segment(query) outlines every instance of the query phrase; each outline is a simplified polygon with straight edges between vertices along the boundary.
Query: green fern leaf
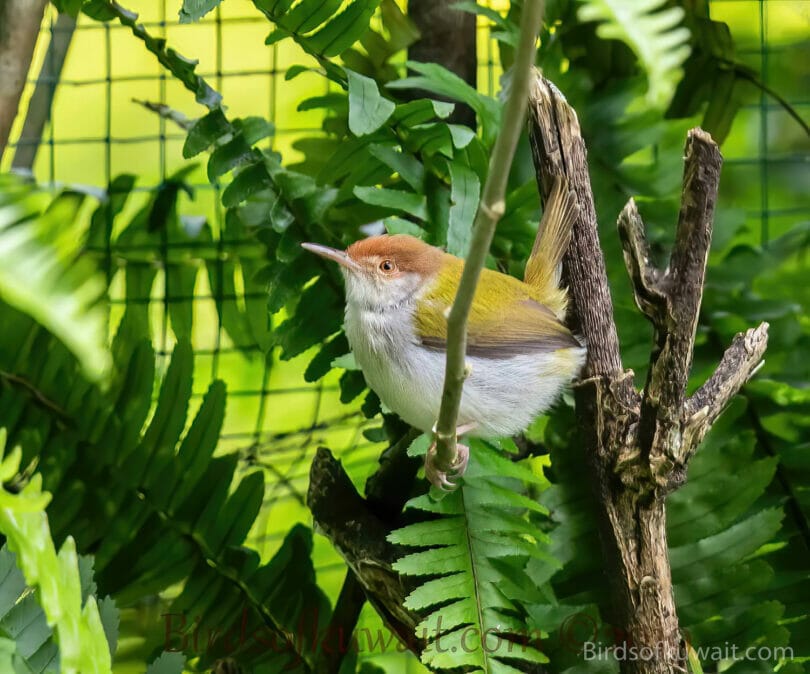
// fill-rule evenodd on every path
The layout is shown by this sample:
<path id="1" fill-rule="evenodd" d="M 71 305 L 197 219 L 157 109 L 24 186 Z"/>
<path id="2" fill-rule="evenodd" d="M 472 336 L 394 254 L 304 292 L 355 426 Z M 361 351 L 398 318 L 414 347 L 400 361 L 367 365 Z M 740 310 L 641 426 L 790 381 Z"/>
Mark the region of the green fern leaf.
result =
<path id="1" fill-rule="evenodd" d="M 272 44 L 285 37 L 291 37 L 308 53 L 318 59 L 329 73 L 339 72 L 339 68 L 327 60 L 340 54 L 357 41 L 368 29 L 369 21 L 382 0 L 353 0 L 345 5 L 340 13 L 334 14 L 342 6 L 341 0 L 302 0 L 291 9 L 292 2 L 288 0 L 277 2 L 270 0 L 253 0 L 255 6 L 267 16 L 278 28 L 267 37 L 266 44 Z"/>
<path id="2" fill-rule="evenodd" d="M 146 671 L 146 674 L 183 674 L 186 657 L 182 653 L 172 652 L 164 652 L 154 661 L 150 665 Z"/>
<path id="3" fill-rule="evenodd" d="M 203 78 L 195 73 L 197 61 L 185 58 L 174 50 L 166 47 L 165 39 L 155 37 L 149 34 L 138 20 L 138 14 L 126 9 L 116 2 L 108 0 L 85 0 L 81 10 L 92 19 L 105 22 L 116 19 L 124 26 L 129 27 L 134 36 L 143 41 L 147 50 L 154 54 L 160 63 L 168 70 L 190 91 L 194 93 L 197 102 L 213 110 L 221 105 L 221 95 L 210 87 Z M 189 19 L 200 18 L 194 14 L 199 13 L 196 8 L 190 10 L 190 14 L 186 15 Z M 208 10 L 203 6 L 209 3 L 204 2 L 197 3 L 200 13 Z"/>
<path id="4" fill-rule="evenodd" d="M 191 23 L 199 20 L 208 13 L 216 8 L 220 4 L 222 0 L 184 0 L 181 8 L 179 12 L 179 19 L 180 23 Z"/>
<path id="5" fill-rule="evenodd" d="M 17 642 L 16 653 L 26 660 L 35 656 L 46 664 L 56 659 L 56 646 L 52 628 L 58 636 L 58 658 L 61 671 L 67 674 L 103 674 L 111 671 L 111 656 L 96 598 L 82 591 L 84 585 L 88 590 L 92 581 L 83 583 L 74 540 L 68 537 L 57 555 L 44 509 L 51 496 L 41 490 L 42 476 L 36 473 L 18 494 L 0 489 L 0 532 L 6 537 L 8 547 L 0 550 L 0 572 L 3 588 L 2 596 L 6 603 L 0 617 L 0 628 L 5 636 L 13 636 Z M 0 428 L 0 481 L 5 482 L 18 474 L 22 452 L 18 447 L 5 457 L 6 431 Z M 36 596 L 29 594 L 23 597 L 27 585 L 36 588 Z M 15 633 L 14 624 L 24 625 L 23 630 Z M 9 619 L 9 612 L 16 615 Z"/>
<path id="6" fill-rule="evenodd" d="M 528 511 L 542 512 L 543 508 L 518 492 L 520 482 L 542 483 L 543 479 L 521 464 L 511 462 L 486 443 L 474 441 L 470 462 L 462 487 L 438 501 L 427 495 L 412 500 L 409 507 L 441 516 L 435 519 L 409 525 L 390 534 L 389 541 L 405 547 L 426 548 L 404 555 L 394 566 L 401 574 L 419 577 L 435 576 L 412 591 L 406 601 L 406 607 L 426 613 L 424 619 L 417 627 L 417 636 L 429 642 L 421 660 L 434 670 L 466 666 L 478 672 L 495 673 L 518 671 L 509 662 L 547 662 L 545 655 L 531 643 L 520 605 L 506 597 L 499 586 L 507 577 L 527 579 L 524 569 L 527 558 L 539 558 L 554 563 L 546 552 L 548 538 L 530 522 L 526 515 Z"/>
<path id="7" fill-rule="evenodd" d="M 245 631 L 249 638 L 235 650 L 225 637 L 215 638 L 204 654 L 206 665 L 221 656 L 238 654 L 246 664 L 266 666 L 267 671 L 310 672 L 316 641 L 331 616 L 329 603 L 317 584 L 311 557 L 311 530 L 295 526 L 276 555 L 263 565 L 257 552 L 244 546 L 256 521 L 264 495 L 264 478 L 260 471 L 237 475 L 238 455 L 214 456 L 225 413 L 225 386 L 213 381 L 188 429 L 184 431 L 190 404 L 193 358 L 188 342 L 179 341 L 161 384 L 156 407 L 149 419 L 155 357 L 149 342 L 144 342 L 126 359 L 125 344 L 118 339 L 117 357 L 123 359 L 109 391 L 103 392 L 76 376 L 74 358 L 54 347 L 52 337 L 20 315 L 0 335 L 0 369 L 16 371 L 50 401 L 49 414 L 29 415 L 21 425 L 11 405 L 0 408 L 0 425 L 15 418 L 14 438 L 37 433 L 46 438 L 39 468 L 55 495 L 47 510 L 56 541 L 74 537 L 78 551 L 96 550 L 97 586 L 125 605 L 177 585 L 182 589 L 167 612 L 172 616 L 192 615 L 196 620 L 175 620 L 166 627 L 172 647 L 191 643 L 193 631 L 202 625 L 220 635 Z M 15 395 L 20 409 L 38 404 L 24 395 Z M 308 626 L 303 639 L 290 637 L 304 623 Z M 0 478 L 16 477 L 16 466 L 10 466 Z M 47 354 L 45 367 L 36 359 L 29 353 Z M 275 648 L 262 647 L 261 639 L 271 640 Z"/>
<path id="8" fill-rule="evenodd" d="M 582 22 L 598 21 L 597 33 L 601 38 L 622 40 L 636 53 L 642 68 L 646 71 L 648 83 L 647 102 L 657 108 L 663 108 L 670 102 L 682 73 L 681 66 L 690 53 L 689 41 L 690 33 L 682 24 L 684 10 L 679 7 L 663 7 L 667 0 L 637 0 L 630 2 L 623 0 L 584 0 L 577 14 Z"/>
<path id="9" fill-rule="evenodd" d="M 419 74 L 414 76 L 401 79 L 388 84 L 388 89 L 399 89 L 418 88 L 465 103 L 475 111 L 479 121 L 485 143 L 489 145 L 493 142 L 499 128 L 501 114 L 500 107 L 497 101 L 477 91 L 458 76 L 438 64 L 407 61 L 407 67 Z"/>
<path id="10" fill-rule="evenodd" d="M 76 229 L 77 215 L 85 197 L 75 192 L 65 192 L 47 205 L 47 197 L 13 176 L 0 176 L 0 299 L 32 317 L 58 337 L 79 359 L 87 376 L 97 380 L 109 373 L 111 358 L 107 344 L 107 313 L 102 301 L 105 289 L 102 277 L 86 257 L 77 257 L 77 242 L 81 240 Z"/>

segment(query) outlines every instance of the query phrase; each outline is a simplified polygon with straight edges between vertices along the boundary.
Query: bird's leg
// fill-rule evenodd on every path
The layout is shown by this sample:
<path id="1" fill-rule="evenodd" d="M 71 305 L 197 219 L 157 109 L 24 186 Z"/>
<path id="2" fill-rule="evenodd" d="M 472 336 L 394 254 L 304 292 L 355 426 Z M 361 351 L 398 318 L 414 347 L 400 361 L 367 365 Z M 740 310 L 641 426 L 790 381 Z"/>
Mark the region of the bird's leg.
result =
<path id="1" fill-rule="evenodd" d="M 442 471 L 437 465 L 437 444 L 435 437 L 425 456 L 425 474 L 428 481 L 442 491 L 454 491 L 458 486 L 457 480 L 465 473 L 469 460 L 469 447 L 457 442 L 457 452 L 456 459 L 448 471 Z M 469 432 L 477 427 L 476 421 L 458 426 L 456 432 L 457 439 L 462 435 Z M 433 430 L 435 436 L 435 426 Z"/>

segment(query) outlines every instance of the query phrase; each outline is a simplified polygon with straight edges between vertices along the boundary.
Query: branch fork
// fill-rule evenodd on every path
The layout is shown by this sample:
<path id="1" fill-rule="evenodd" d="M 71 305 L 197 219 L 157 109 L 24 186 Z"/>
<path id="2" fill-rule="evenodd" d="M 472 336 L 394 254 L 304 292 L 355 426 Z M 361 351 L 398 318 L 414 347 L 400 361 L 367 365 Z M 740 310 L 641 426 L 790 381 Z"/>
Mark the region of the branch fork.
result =
<path id="1" fill-rule="evenodd" d="M 698 128 L 690 131 L 686 141 L 681 205 L 673 250 L 666 270 L 653 266 L 645 228 L 634 200 L 629 200 L 618 219 L 619 234 L 637 305 L 654 326 L 655 335 L 647 380 L 641 392 L 635 390 L 632 371 L 622 368 L 611 297 L 600 244 L 584 144 L 576 114 L 556 87 L 538 76 L 530 94 L 530 138 L 540 194 L 546 198 L 557 175 L 565 176 L 578 198 L 580 209 L 563 269 L 571 297 L 571 323 L 588 345 L 588 356 L 580 383 L 575 388 L 577 415 L 600 512 L 600 532 L 613 593 L 614 620 L 636 647 L 665 648 L 668 654 L 678 654 L 659 661 L 624 661 L 623 672 L 665 674 L 685 670 L 668 557 L 665 508 L 666 495 L 685 481 L 688 462 L 722 410 L 758 368 L 767 345 L 767 323 L 736 336 L 711 377 L 689 398 L 686 394 L 709 251 L 722 156 L 708 133 Z"/>
<path id="2" fill-rule="evenodd" d="M 696 127 L 688 133 L 685 150 L 682 201 L 674 246 L 667 269 L 660 270 L 651 265 L 645 228 L 633 198 L 628 202 L 617 220 L 625 260 L 638 307 L 653 324 L 655 331 L 655 346 L 642 402 L 640 444 L 642 453 L 648 457 L 654 483 L 668 492 L 685 481 L 688 462 L 705 434 L 730 400 L 758 367 L 767 345 L 767 323 L 737 336 L 712 377 L 691 399 L 686 399 L 685 392 L 692 361 L 694 341 L 698 322 L 706 267 L 709 252 L 722 157 L 716 144 L 706 132 Z"/>

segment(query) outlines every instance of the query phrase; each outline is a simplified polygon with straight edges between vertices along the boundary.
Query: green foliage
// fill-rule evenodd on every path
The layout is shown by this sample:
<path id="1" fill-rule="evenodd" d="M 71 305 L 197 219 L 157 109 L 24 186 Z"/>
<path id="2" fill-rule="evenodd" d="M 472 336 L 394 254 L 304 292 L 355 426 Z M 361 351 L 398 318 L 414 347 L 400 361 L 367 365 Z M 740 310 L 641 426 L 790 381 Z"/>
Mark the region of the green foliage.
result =
<path id="1" fill-rule="evenodd" d="M 174 674 L 177 672 L 182 672 L 185 661 L 183 654 L 175 652 L 163 652 L 147 669 L 145 674 Z"/>
<path id="2" fill-rule="evenodd" d="M 404 78 L 388 84 L 389 88 L 394 89 L 418 88 L 465 103 L 471 107 L 476 113 L 485 143 L 491 147 L 500 125 L 500 107 L 495 100 L 477 91 L 459 77 L 438 64 L 409 61 L 406 64 L 408 68 L 418 73 L 418 76 Z"/>
<path id="3" fill-rule="evenodd" d="M 708 131 L 718 142 L 722 142 L 728 134 L 733 120 L 743 102 L 744 85 L 737 68 L 743 69 L 742 64 L 734 65 L 736 60 L 734 43 L 727 25 L 710 19 L 707 11 L 705 15 L 696 14 L 690 18 L 693 46 L 692 52 L 684 65 L 684 74 L 677 88 L 667 114 L 674 117 L 686 117 L 698 113 L 704 103 L 708 102 L 700 126 Z"/>
<path id="4" fill-rule="evenodd" d="M 67 190 L 52 201 L 13 175 L 0 176 L 0 299 L 19 310 L 29 314 L 59 337 L 79 358 L 86 374 L 94 379 L 102 379 L 108 374 L 111 359 L 107 345 L 107 312 L 102 300 L 105 286 L 100 276 L 88 258 L 79 256 L 76 244 L 80 237 L 77 228 L 77 215 L 85 199 L 83 194 Z"/>
<path id="5" fill-rule="evenodd" d="M 623 41 L 634 51 L 647 74 L 648 87 L 646 100 L 650 105 L 662 108 L 669 104 L 682 73 L 680 67 L 689 54 L 689 31 L 681 25 L 685 14 L 683 8 L 668 6 L 665 0 L 645 0 L 629 3 L 619 0 L 585 0 L 580 7 L 578 15 L 582 22 L 598 21 L 597 34 L 606 39 L 618 39 Z"/>
<path id="6" fill-rule="evenodd" d="M 194 317 L 194 289 L 200 284 L 207 285 L 215 297 L 215 307 L 220 326 L 237 347 L 246 348 L 254 344 L 266 345 L 269 339 L 269 325 L 266 315 L 265 289 L 253 278 L 261 263 L 261 250 L 243 244 L 248 238 L 232 225 L 227 235 L 216 240 L 211 224 L 207 219 L 179 213 L 185 199 L 193 199 L 195 191 L 185 180 L 193 165 L 180 170 L 160 183 L 140 209 L 127 222 L 122 222 L 122 213 L 131 201 L 136 182 L 133 176 L 124 174 L 113 179 L 102 202 L 93 213 L 85 241 L 85 248 L 97 256 L 111 278 L 118 268 L 123 270 L 126 302 L 123 326 L 132 342 L 150 337 L 159 327 L 150 324 L 149 300 L 161 266 L 165 270 L 166 282 L 175 300 L 168 305 L 169 325 L 177 338 L 190 339 Z M 256 138 L 268 129 L 263 125 L 250 120 L 236 120 Z M 239 248 L 239 255 L 224 255 L 225 245 Z M 107 255 L 114 246 L 115 256 Z"/>
<path id="7" fill-rule="evenodd" d="M 0 392 L 0 421 L 26 442 L 25 462 L 34 461 L 58 500 L 49 508 L 58 540 L 74 534 L 80 550 L 96 550 L 100 586 L 127 606 L 177 584 L 180 594 L 167 606 L 173 643 L 191 652 L 194 619 L 223 633 L 237 628 L 245 605 L 249 624 L 267 629 L 273 648 L 234 650 L 220 640 L 194 663 L 198 668 L 225 654 L 270 671 L 309 671 L 316 638 L 330 610 L 313 574 L 310 531 L 295 526 L 274 558 L 264 566 L 243 544 L 263 500 L 259 474 L 241 475 L 234 455 L 214 456 L 224 408 L 224 387 L 214 382 L 188 431 L 192 365 L 187 343 L 195 319 L 189 301 L 169 305 L 171 329 L 180 339 L 150 417 L 154 355 L 141 340 L 151 335 L 147 305 L 132 300 L 149 296 L 161 261 L 169 285 L 189 295 L 204 273 L 216 297 L 219 323 L 236 344 L 254 343 L 287 359 L 317 347 L 304 376 L 310 382 L 342 367 L 341 400 L 354 400 L 365 387 L 342 333 L 342 286 L 336 269 L 299 249 L 303 240 L 341 247 L 370 231 L 405 231 L 464 255 L 500 114 L 499 104 L 435 64 L 406 63 L 413 75 L 403 79 L 398 55 L 417 35 L 394 1 L 255 0 L 254 5 L 275 25 L 266 42 L 292 38 L 314 62 L 289 67 L 288 80 L 310 69 L 327 77 L 330 91 L 302 102 L 300 110 L 324 110 L 323 133 L 296 142 L 305 159 L 293 167 L 259 145 L 273 127 L 261 118 L 232 119 L 191 63 L 138 25 L 134 15 L 111 2 L 91 0 L 83 10 L 96 19 L 121 21 L 209 111 L 191 126 L 182 154 L 187 159 L 208 151 L 208 177 L 223 184 L 224 225 L 214 228 L 178 215 L 189 186 L 182 171 L 166 179 L 132 221 L 117 222 L 132 185 L 131 177 L 118 177 L 94 217 L 87 246 L 101 252 L 112 234 L 123 261 L 128 302 L 116 346 L 118 371 L 109 394 L 76 379 L 75 366 L 58 344 L 19 315 L 0 339 L 1 369 L 13 374 Z M 807 227 L 794 225 L 758 239 L 744 213 L 720 210 L 701 319 L 693 383 L 706 378 L 732 334 L 763 318 L 772 322 L 771 345 L 763 379 L 749 385 L 694 459 L 688 484 L 669 501 L 670 551 L 681 624 L 693 646 L 791 644 L 797 656 L 808 657 L 810 586 L 806 572 L 810 544 L 806 383 L 810 377 L 806 269 Z M 395 531 L 394 541 L 417 550 L 403 557 L 397 568 L 420 583 L 408 605 L 426 613 L 417 635 L 431 641 L 423 659 L 435 669 L 465 664 L 480 671 L 517 671 L 548 658 L 547 672 L 618 671 L 614 660 L 583 662 L 578 650 L 584 640 L 613 643 L 593 504 L 569 407 L 562 405 L 552 415 L 541 437 L 552 449 L 548 474 L 554 486 L 537 496 L 546 482 L 492 447 L 476 443 L 463 488 L 439 502 L 419 496 L 411 506 L 428 520 Z M 637 3 L 591 0 L 580 5 L 564 0 L 549 3 L 537 61 L 577 109 L 587 144 L 599 223 L 612 223 L 628 195 L 636 197 L 650 230 L 654 257 L 667 248 L 677 210 L 684 130 L 699 119 L 721 141 L 757 75 L 738 61 L 726 25 L 711 20 L 699 2 L 685 12 L 656 0 Z M 489 263 L 519 276 L 532 243 L 538 215 L 537 193 L 524 138 Z M 651 330 L 632 304 L 616 235 L 602 231 L 625 363 L 644 378 Z M 482 14 L 493 23 L 506 67 L 516 32 L 513 6 L 507 14 L 461 2 L 461 9 Z M 449 123 L 453 103 L 411 98 L 414 88 L 469 105 L 477 114 L 478 130 Z M 194 21 L 218 5 L 216 0 L 185 0 L 180 20 Z M 202 265 L 172 251 L 172 243 L 200 245 Z M 799 665 L 765 661 L 756 671 L 798 672 Z M 308 643 L 289 643 L 303 621 Z M 380 408 L 370 395 L 363 409 L 372 417 Z M 731 673 L 748 671 L 744 663 L 722 663 Z M 378 5 L 381 22 L 368 23 Z M 265 316 L 278 315 L 272 332 Z"/>
<path id="8" fill-rule="evenodd" d="M 686 17 L 692 34 L 692 51 L 685 63 L 683 77 L 679 83 L 667 115 L 673 117 L 686 117 L 698 113 L 704 105 L 701 127 L 708 131 L 717 142 L 723 142 L 731 131 L 732 123 L 743 104 L 752 98 L 753 93 L 758 90 L 774 99 L 793 119 L 802 129 L 806 135 L 810 135 L 810 127 L 799 112 L 790 105 L 777 91 L 762 80 L 755 69 L 743 63 L 737 55 L 734 42 L 727 24 L 711 19 L 708 4 L 702 6 L 698 3 Z"/>
<path id="9" fill-rule="evenodd" d="M 17 565 L 17 559 L 5 544 L 0 551 L 0 590 L 3 600 L 0 610 L 0 631 L 4 647 L 0 660 L 6 655 L 9 664 L 1 671 L 25 673 L 57 671 L 60 665 L 60 650 L 56 634 L 40 604 L 46 595 L 27 584 L 25 577 Z M 81 604 L 90 599 L 96 602 L 103 632 L 98 628 L 92 633 L 83 635 L 97 641 L 88 655 L 83 657 L 84 663 L 92 668 L 83 671 L 109 671 L 110 652 L 115 650 L 118 631 L 118 612 L 109 596 L 97 603 L 92 575 L 92 557 L 79 557 L 77 567 L 75 552 L 63 547 L 64 553 L 57 557 L 52 543 L 39 552 L 39 567 L 27 570 L 32 576 L 42 569 L 52 572 L 65 572 L 71 592 L 60 587 L 61 596 L 49 598 L 59 600 L 59 620 L 63 623 L 60 636 L 69 631 L 64 624 L 81 618 Z M 55 570 L 52 566 L 72 559 L 73 566 L 62 564 L 64 568 Z M 77 593 L 79 581 L 81 584 L 81 598 Z M 91 658 L 94 649 L 100 657 Z"/>
<path id="10" fill-rule="evenodd" d="M 348 121 L 349 128 L 354 135 L 361 136 L 374 132 L 388 120 L 395 108 L 395 103 L 382 97 L 374 80 L 347 69 L 348 85 L 349 116 Z"/>
<path id="11" fill-rule="evenodd" d="M 291 8 L 292 0 L 254 0 L 254 5 L 261 11 L 276 25 L 276 29 L 266 38 L 265 44 L 272 44 L 286 37 L 291 37 L 308 53 L 315 57 L 329 69 L 335 67 L 326 59 L 339 55 L 350 47 L 367 31 L 369 21 L 382 0 L 352 0 L 347 3 L 335 0 L 301 0 Z"/>
<path id="12" fill-rule="evenodd" d="M 451 184 L 451 205 L 449 213 L 447 240 L 447 250 L 452 254 L 465 257 L 469 247 L 474 219 L 477 211 L 481 188 L 481 184 L 477 174 L 462 163 L 452 162 L 449 167 Z"/>
<path id="13" fill-rule="evenodd" d="M 179 12 L 179 19 L 180 23 L 190 23 L 199 20 L 208 13 L 213 10 L 221 4 L 222 0 L 184 0 L 183 4 Z"/>
<path id="14" fill-rule="evenodd" d="M 306 673 L 310 654 L 307 638 L 295 643 L 289 637 L 301 620 L 313 625 L 311 635 L 329 617 L 329 605 L 315 582 L 310 556 L 311 532 L 294 527 L 280 551 L 267 564 L 261 565 L 257 553 L 242 545 L 260 509 L 264 487 L 262 474 L 255 472 L 236 478 L 237 455 L 214 456 L 224 413 L 225 391 L 221 382 L 212 383 L 193 421 L 185 432 L 192 382 L 192 356 L 188 342 L 178 343 L 164 378 L 153 414 L 150 410 L 155 358 L 150 345 L 142 342 L 131 354 L 126 352 L 127 331 L 118 334 L 116 373 L 110 391 L 105 394 L 77 377 L 75 362 L 42 331 L 20 315 L 2 337 L 0 370 L 15 372 L 16 379 L 38 395 L 29 398 L 12 389 L 3 389 L 0 422 L 7 425 L 13 438 L 28 438 L 32 447 L 22 459 L 29 462 L 35 450 L 39 461 L 38 477 L 54 495 L 48 511 L 55 541 L 74 537 L 78 551 L 94 550 L 98 586 L 124 607 L 182 582 L 182 592 L 166 607 L 172 644 L 188 645 L 191 631 L 198 622 L 224 635 L 198 654 L 202 666 L 221 653 L 241 652 L 228 638 L 242 626 L 253 634 L 259 629 L 267 647 L 256 649 L 258 637 L 238 646 L 250 652 L 249 661 Z"/>
<path id="15" fill-rule="evenodd" d="M 439 517 L 408 525 L 391 533 L 388 540 L 399 545 L 425 549 L 402 556 L 394 566 L 401 574 L 431 578 L 410 593 L 405 606 L 426 613 L 423 621 L 417 626 L 416 635 L 428 642 L 421 660 L 434 670 L 466 666 L 477 672 L 514 672 L 514 661 L 545 663 L 548 659 L 534 645 L 541 632 L 530 636 L 520 604 L 507 596 L 502 586 L 529 587 L 532 582 L 524 570 L 527 560 L 538 559 L 548 563 L 547 538 L 526 516 L 530 512 L 546 514 L 546 510 L 535 501 L 521 494 L 520 483 L 543 483 L 542 479 L 520 463 L 515 463 L 485 443 L 476 441 L 472 447 L 469 466 L 460 489 L 438 500 L 426 495 L 410 500 L 410 507 Z M 424 452 L 430 439 L 422 435 L 415 443 Z"/>
<path id="16" fill-rule="evenodd" d="M 810 613 L 807 608 L 810 595 L 810 582 L 803 571 L 810 548 L 810 510 L 807 497 L 808 425 L 805 410 L 810 402 L 803 383 L 810 374 L 808 362 L 797 355 L 804 352 L 810 340 L 810 331 L 804 319 L 810 300 L 796 279 L 804 274 L 806 244 L 803 231 L 806 227 L 792 227 L 764 248 L 748 246 L 749 232 L 743 227 L 716 254 L 716 273 L 707 286 L 706 317 L 708 339 L 697 359 L 697 367 L 701 367 L 712 344 L 725 341 L 737 323 L 765 318 L 770 321 L 773 334 L 762 375 L 745 388 L 746 413 L 738 418 L 754 437 L 760 454 L 777 465 L 768 490 L 770 504 L 783 507 L 785 515 L 781 529 L 773 542 L 769 561 L 775 571 L 769 587 L 769 597 L 784 609 L 781 625 L 790 635 L 789 641 L 797 657 L 810 657 Z M 753 284 L 745 283 L 753 268 L 770 270 Z"/>
<path id="17" fill-rule="evenodd" d="M 116 2 L 108 0 L 85 0 L 81 8 L 83 12 L 91 18 L 100 21 L 118 20 L 122 25 L 129 27 L 135 37 L 142 40 L 147 50 L 151 52 L 164 67 L 190 91 L 195 94 L 196 101 L 210 109 L 218 107 L 221 102 L 221 95 L 210 87 L 195 71 L 197 62 L 185 58 L 172 49 L 166 47 L 166 40 L 162 38 L 155 38 L 147 32 L 142 24 L 137 23 L 138 13 L 128 11 Z"/>
<path id="18" fill-rule="evenodd" d="M 4 603 L 0 608 L 0 632 L 16 641 L 15 656 L 32 671 L 51 670 L 57 659 L 64 674 L 111 672 L 110 650 L 114 650 L 117 628 L 117 616 L 114 604 L 108 599 L 98 603 L 95 596 L 91 570 L 86 562 L 82 575 L 73 540 L 68 536 L 57 555 L 51 536 L 45 509 L 51 495 L 42 491 L 42 476 L 36 473 L 18 493 L 3 489 L 0 493 L 0 531 L 8 542 L 0 551 L 0 574 Z M 22 453 L 19 446 L 5 456 L 6 430 L 0 428 L 0 481 L 5 484 L 18 474 Z M 27 584 L 36 589 L 36 595 L 30 595 L 18 602 Z M 58 636 L 58 647 L 53 635 L 52 628 Z M 24 576 L 17 569 L 15 563 L 19 564 Z M 85 577 L 91 586 L 85 587 Z M 14 616 L 8 615 L 13 606 Z M 20 632 L 16 626 L 25 626 Z"/>

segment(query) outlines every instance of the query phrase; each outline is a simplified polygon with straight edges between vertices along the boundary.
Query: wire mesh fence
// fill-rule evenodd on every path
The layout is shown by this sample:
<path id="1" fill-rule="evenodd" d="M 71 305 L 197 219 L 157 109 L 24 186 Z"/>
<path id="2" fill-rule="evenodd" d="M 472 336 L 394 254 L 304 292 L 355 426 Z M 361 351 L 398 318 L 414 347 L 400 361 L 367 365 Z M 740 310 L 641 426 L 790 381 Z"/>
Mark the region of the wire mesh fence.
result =
<path id="1" fill-rule="evenodd" d="M 221 441 L 222 450 L 239 449 L 247 466 L 262 466 L 268 475 L 266 506 L 253 542 L 264 556 L 271 554 L 293 520 L 308 521 L 304 500 L 311 449 L 325 441 L 339 454 L 347 467 L 372 465 L 382 446 L 362 435 L 368 425 L 356 406 L 341 405 L 335 375 L 315 384 L 305 384 L 302 375 L 309 353 L 284 363 L 266 355 L 257 341 L 237 341 L 223 329 L 220 319 L 224 305 L 262 297 L 246 297 L 217 263 L 250 247 L 251 240 L 226 238 L 217 185 L 210 185 L 201 166 L 185 176 L 195 195 L 180 194 L 180 213 L 205 217 L 212 233 L 210 240 L 174 240 L 163 230 L 157 242 L 126 242 L 111 228 L 102 244 L 93 249 L 108 271 L 113 328 L 127 306 L 144 305 L 158 354 L 170 354 L 179 319 L 178 306 L 190 306 L 194 318 L 191 339 L 195 355 L 195 397 L 200 398 L 212 379 L 221 377 L 229 388 L 229 406 Z M 135 196 L 120 221 L 130 220 L 154 189 L 186 164 L 180 151 L 186 134 L 171 120 L 146 110 L 140 101 L 166 106 L 192 119 L 200 114 L 191 95 L 169 77 L 126 27 L 80 18 L 75 27 L 48 14 L 31 72 L 43 74 L 30 80 L 20 110 L 36 95 L 53 102 L 33 164 L 30 150 L 39 141 L 24 138 L 22 114 L 11 136 L 18 139 L 3 161 L 7 169 L 15 152 L 30 165 L 39 182 L 55 187 L 72 184 L 106 188 L 122 173 L 138 175 Z M 720 209 L 744 209 L 754 243 L 762 244 L 810 214 L 810 171 L 807 139 L 786 110 L 785 102 L 806 119 L 810 110 L 810 80 L 795 64 L 807 61 L 810 3 L 799 0 L 712 0 L 712 17 L 729 23 L 741 59 L 758 71 L 764 87 L 757 102 L 746 104 L 737 117 L 726 145 Z M 283 78 L 288 67 L 306 59 L 289 40 L 265 48 L 268 23 L 246 3 L 224 3 L 198 24 L 179 24 L 175 17 L 180 3 L 154 0 L 136 8 L 145 27 L 180 53 L 200 61 L 198 71 L 220 92 L 232 115 L 263 115 L 276 126 L 271 145 L 289 160 L 297 157 L 296 139 L 321 131 L 320 111 L 297 111 L 297 103 L 327 86 L 317 75 L 306 73 L 289 82 Z M 479 88 L 490 93 L 497 91 L 499 71 L 496 46 L 483 20 L 478 23 Z M 122 278 L 127 266 L 141 264 L 155 273 L 140 295 L 125 287 Z M 325 543 L 315 550 L 320 574 L 342 574 L 343 564 Z M 179 262 L 200 272 L 182 283 L 169 271 Z M 64 67 L 59 68 L 59 41 L 71 38 Z M 778 92 L 782 103 L 765 90 Z"/>

